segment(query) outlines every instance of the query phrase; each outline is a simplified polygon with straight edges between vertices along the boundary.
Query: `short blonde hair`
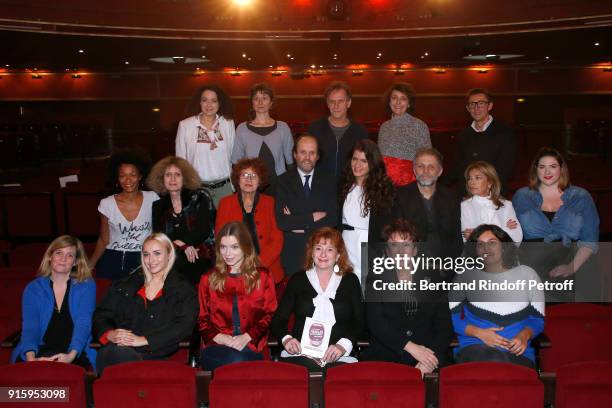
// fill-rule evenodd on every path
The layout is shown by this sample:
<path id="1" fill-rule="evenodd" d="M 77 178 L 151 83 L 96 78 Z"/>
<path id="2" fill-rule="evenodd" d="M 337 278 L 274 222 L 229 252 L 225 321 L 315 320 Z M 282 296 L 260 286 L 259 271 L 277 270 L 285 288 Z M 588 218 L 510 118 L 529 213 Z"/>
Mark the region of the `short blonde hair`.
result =
<path id="1" fill-rule="evenodd" d="M 75 256 L 75 264 L 70 274 L 70 276 L 79 282 L 83 282 L 91 277 L 91 271 L 88 265 L 88 259 L 82 243 L 78 238 L 68 235 L 62 235 L 51 242 L 44 254 L 38 270 L 38 275 L 44 277 L 50 276 L 52 272 L 51 267 L 51 259 L 52 255 L 56 250 L 68 247 L 74 247 L 76 251 Z"/>
<path id="2" fill-rule="evenodd" d="M 167 156 L 156 163 L 151 170 L 146 182 L 147 186 L 158 194 L 162 195 L 168 193 L 164 183 L 164 175 L 169 166 L 175 166 L 180 170 L 183 177 L 183 189 L 196 190 L 201 187 L 201 180 L 196 170 L 183 158 L 175 156 Z"/>
<path id="3" fill-rule="evenodd" d="M 145 282 L 149 282 L 153 279 L 151 273 L 144 261 L 144 248 L 147 243 L 151 241 L 155 241 L 161 244 L 165 247 L 168 253 L 169 257 L 168 264 L 162 274 L 164 282 L 175 262 L 176 256 L 173 244 L 169 237 L 162 233 L 154 233 L 146 237 L 142 245 L 141 260 L 142 270 L 145 278 Z"/>

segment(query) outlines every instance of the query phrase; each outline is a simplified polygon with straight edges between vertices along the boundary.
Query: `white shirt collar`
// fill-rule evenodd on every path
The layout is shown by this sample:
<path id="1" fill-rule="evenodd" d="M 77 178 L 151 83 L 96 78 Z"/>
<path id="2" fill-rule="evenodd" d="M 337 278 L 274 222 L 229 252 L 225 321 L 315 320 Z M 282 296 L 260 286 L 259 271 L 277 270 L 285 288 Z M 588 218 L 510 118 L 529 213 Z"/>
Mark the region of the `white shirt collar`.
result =
<path id="1" fill-rule="evenodd" d="M 330 322 L 332 325 L 336 322 L 334 309 L 330 299 L 334 299 L 342 277 L 334 272 L 333 271 L 325 291 L 322 290 L 317 274 L 314 268 L 310 268 L 306 273 L 308 280 L 317 293 L 317 296 L 312 300 L 315 308 L 312 318 L 318 320 Z"/>
<path id="2" fill-rule="evenodd" d="M 475 121 L 472 121 L 471 127 L 478 133 L 485 132 L 490 125 L 492 123 L 493 119 L 492 115 L 490 115 L 489 114 L 488 119 L 481 130 L 478 130 L 476 126 Z"/>
<path id="3" fill-rule="evenodd" d="M 296 166 L 298 173 L 300 176 L 303 185 L 304 183 L 304 178 L 306 175 L 310 175 L 311 176 L 309 180 L 309 186 L 311 186 L 314 172 L 314 167 L 313 169 L 310 173 L 306 173 L 302 171 L 299 167 Z"/>

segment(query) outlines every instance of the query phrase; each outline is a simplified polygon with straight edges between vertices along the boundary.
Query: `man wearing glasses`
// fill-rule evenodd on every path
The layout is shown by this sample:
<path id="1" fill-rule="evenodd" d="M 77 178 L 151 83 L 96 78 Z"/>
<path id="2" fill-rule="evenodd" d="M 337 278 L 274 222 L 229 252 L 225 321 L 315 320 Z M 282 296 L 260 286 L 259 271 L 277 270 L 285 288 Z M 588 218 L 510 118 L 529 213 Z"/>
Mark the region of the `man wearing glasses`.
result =
<path id="1" fill-rule="evenodd" d="M 515 158 L 515 143 L 512 129 L 495 119 L 490 113 L 493 108 L 493 99 L 491 94 L 487 89 L 476 88 L 469 91 L 467 95 L 466 108 L 473 120 L 470 126 L 460 132 L 458 136 L 455 162 L 449 176 L 449 183 L 456 183 L 457 192 L 463 197 L 466 193 L 465 186 L 464 171 L 471 162 L 481 160 L 491 163 L 495 168 L 501 181 L 502 194 L 507 194 L 508 188 L 508 182 L 513 173 Z"/>

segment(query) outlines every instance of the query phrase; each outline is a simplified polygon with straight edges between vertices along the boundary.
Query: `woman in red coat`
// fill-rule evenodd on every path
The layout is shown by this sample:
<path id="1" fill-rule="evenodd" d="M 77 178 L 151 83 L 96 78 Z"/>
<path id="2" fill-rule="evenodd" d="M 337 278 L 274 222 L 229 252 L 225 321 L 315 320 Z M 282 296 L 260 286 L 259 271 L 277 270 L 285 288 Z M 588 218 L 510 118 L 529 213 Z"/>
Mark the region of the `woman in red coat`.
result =
<path id="1" fill-rule="evenodd" d="M 240 188 L 236 193 L 221 200 L 216 217 L 215 231 L 216 235 L 226 223 L 233 221 L 242 221 L 247 227 L 251 235 L 252 240 L 261 265 L 270 271 L 275 283 L 281 282 L 284 277 L 284 271 L 281 265 L 280 256 L 283 245 L 283 233 L 277 226 L 275 215 L 275 203 L 273 197 L 259 193 L 259 186 L 266 186 L 267 176 L 265 165 L 261 159 L 254 158 L 240 160 L 234 167 L 231 175 L 232 183 Z"/>
<path id="2" fill-rule="evenodd" d="M 199 287 L 200 310 L 198 324 L 204 347 L 201 354 L 201 367 L 211 371 L 220 366 L 237 362 L 259 360 L 269 357 L 267 342 L 270 321 L 277 306 L 274 282 L 266 269 L 257 266 L 257 258 L 249 232 L 243 222 L 232 222 L 225 225 L 216 236 L 216 267 L 201 279 Z"/>

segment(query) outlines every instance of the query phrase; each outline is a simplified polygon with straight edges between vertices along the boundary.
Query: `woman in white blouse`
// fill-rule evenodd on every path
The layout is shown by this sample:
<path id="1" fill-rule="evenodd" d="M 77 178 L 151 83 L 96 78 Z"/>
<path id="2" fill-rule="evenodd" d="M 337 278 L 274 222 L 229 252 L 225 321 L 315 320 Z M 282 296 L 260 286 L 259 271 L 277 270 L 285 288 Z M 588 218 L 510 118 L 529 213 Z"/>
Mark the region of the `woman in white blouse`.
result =
<path id="1" fill-rule="evenodd" d="M 190 116 L 179 123 L 176 140 L 176 156 L 183 158 L 189 162 L 197 171 L 204 187 L 210 191 L 216 208 L 222 198 L 233 193 L 232 185 L 230 180 L 231 164 L 230 160 L 234 144 L 235 134 L 234 122 L 231 117 L 233 111 L 231 101 L 222 89 L 214 85 L 204 85 L 197 90 L 190 105 Z"/>
<path id="2" fill-rule="evenodd" d="M 349 259 L 360 282 L 364 281 L 362 275 L 361 244 L 369 242 L 376 243 L 381 241 L 382 228 L 392 220 L 391 211 L 395 195 L 395 190 L 391 180 L 387 175 L 385 165 L 378 146 L 371 140 L 365 139 L 356 142 L 351 154 L 351 160 L 347 162 L 344 171 L 344 177 L 340 190 L 342 214 L 341 221 L 342 237 L 346 245 Z"/>
<path id="3" fill-rule="evenodd" d="M 461 204 L 461 227 L 464 243 L 475 228 L 483 224 L 491 224 L 499 226 L 511 237 L 514 242 L 521 243 L 523 236 L 522 229 L 516 215 L 511 201 L 505 199 L 500 195 L 501 185 L 499 177 L 493 165 L 484 161 L 477 161 L 470 164 L 465 170 L 466 188 L 468 196 Z"/>

